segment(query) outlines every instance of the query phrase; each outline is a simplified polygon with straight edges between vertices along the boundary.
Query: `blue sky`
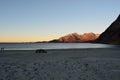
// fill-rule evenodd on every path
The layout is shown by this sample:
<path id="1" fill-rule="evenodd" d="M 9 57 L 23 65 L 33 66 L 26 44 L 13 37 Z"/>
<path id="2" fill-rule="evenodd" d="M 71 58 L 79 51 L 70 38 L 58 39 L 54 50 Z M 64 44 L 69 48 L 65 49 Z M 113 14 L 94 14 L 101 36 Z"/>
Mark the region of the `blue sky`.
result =
<path id="1" fill-rule="evenodd" d="M 0 42 L 25 42 L 38 41 L 49 40 L 53 39 L 58 38 L 61 36 L 71 33 L 76 32 L 81 34 L 87 32 L 102 33 L 117 17 L 120 13 L 120 0 L 0 0 Z"/>

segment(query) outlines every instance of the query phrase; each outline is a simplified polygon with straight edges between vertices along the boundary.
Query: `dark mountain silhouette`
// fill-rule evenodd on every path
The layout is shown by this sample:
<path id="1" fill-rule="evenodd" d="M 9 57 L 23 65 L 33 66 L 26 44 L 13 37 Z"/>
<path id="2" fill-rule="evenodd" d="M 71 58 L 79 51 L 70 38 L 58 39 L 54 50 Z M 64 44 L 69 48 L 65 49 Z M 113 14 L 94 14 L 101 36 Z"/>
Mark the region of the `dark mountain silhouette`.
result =
<path id="1" fill-rule="evenodd" d="M 87 42 L 96 40 L 99 36 L 99 34 L 95 34 L 91 32 L 89 33 L 85 33 L 81 35 L 77 33 L 75 33 L 69 34 L 59 38 L 60 39 L 57 39 L 49 41 L 50 42 L 62 42 L 69 43 L 80 42 L 78 43 L 83 42 Z"/>
<path id="2" fill-rule="evenodd" d="M 117 19 L 104 31 L 96 41 L 96 42 L 101 43 L 107 43 L 110 44 L 108 43 L 113 44 L 120 44 L 120 14 Z"/>

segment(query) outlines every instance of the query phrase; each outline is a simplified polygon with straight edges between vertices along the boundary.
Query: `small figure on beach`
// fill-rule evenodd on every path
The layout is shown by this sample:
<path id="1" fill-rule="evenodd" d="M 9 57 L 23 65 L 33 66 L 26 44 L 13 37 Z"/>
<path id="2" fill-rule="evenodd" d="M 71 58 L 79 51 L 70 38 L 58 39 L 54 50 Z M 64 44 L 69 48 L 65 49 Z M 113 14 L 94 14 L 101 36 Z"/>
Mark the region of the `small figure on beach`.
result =
<path id="1" fill-rule="evenodd" d="M 38 49 L 34 52 L 37 53 L 47 53 L 47 51 L 43 49 Z"/>
<path id="2" fill-rule="evenodd" d="M 4 48 L 1 48 L 1 52 L 4 53 Z"/>

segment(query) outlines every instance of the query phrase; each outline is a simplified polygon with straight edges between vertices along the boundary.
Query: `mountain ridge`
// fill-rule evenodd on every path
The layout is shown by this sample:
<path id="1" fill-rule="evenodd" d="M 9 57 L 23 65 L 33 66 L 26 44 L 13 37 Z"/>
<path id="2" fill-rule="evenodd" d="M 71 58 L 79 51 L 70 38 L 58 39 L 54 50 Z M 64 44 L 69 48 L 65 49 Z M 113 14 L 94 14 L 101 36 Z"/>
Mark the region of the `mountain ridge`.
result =
<path id="1" fill-rule="evenodd" d="M 95 43 L 110 44 L 120 44 L 120 13 L 116 20 L 112 23 L 111 24 L 102 34 L 96 34 L 92 32 L 84 33 L 85 34 L 72 33 L 68 34 L 57 39 L 55 39 L 48 41 L 48 42 L 52 43 L 50 42 L 61 43 L 79 43 L 88 42 Z"/>
<path id="2" fill-rule="evenodd" d="M 96 34 L 92 32 L 88 32 L 88 33 L 81 34 L 75 33 L 71 33 L 61 37 L 60 38 L 49 41 L 50 42 L 55 42 L 68 43 L 76 43 L 87 42 L 96 40 L 99 36 L 101 34 Z"/>

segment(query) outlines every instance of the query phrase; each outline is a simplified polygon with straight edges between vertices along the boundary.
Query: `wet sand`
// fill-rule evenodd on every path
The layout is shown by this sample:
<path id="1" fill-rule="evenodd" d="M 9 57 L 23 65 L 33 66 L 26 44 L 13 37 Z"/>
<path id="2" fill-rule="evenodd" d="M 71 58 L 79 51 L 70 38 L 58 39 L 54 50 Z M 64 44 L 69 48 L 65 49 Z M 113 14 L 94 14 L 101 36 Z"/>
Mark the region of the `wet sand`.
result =
<path id="1" fill-rule="evenodd" d="M 100 49 L 65 49 L 51 50 L 47 50 L 47 53 L 35 53 L 35 50 L 12 50 L 4 51 L 4 53 L 0 53 L 0 80 L 120 80 L 120 49 L 118 48 L 112 48 L 106 49 L 102 48 Z"/>

